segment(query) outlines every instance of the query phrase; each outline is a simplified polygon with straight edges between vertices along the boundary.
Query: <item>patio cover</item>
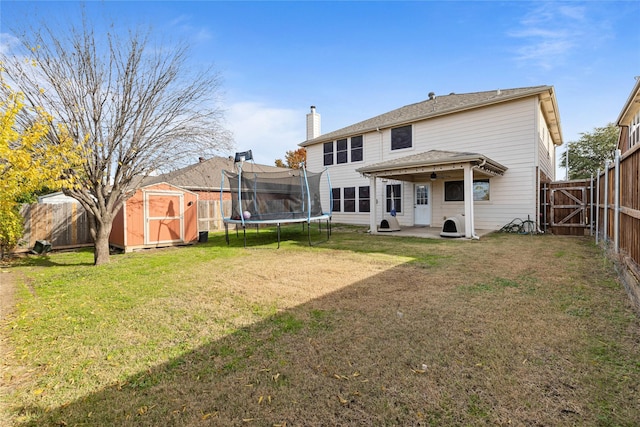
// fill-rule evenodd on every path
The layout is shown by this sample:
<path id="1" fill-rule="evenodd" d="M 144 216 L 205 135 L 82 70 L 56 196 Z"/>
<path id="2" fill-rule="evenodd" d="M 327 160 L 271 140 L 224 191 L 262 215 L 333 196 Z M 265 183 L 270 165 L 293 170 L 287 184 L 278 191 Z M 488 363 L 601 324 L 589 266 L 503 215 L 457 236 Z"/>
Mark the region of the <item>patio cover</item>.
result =
<path id="1" fill-rule="evenodd" d="M 432 150 L 365 166 L 356 170 L 361 174 L 370 178 L 372 194 L 376 195 L 376 178 L 392 179 L 401 181 L 414 182 L 428 181 L 432 173 L 456 170 L 462 171 L 464 182 L 465 228 L 466 238 L 475 238 L 473 203 L 473 188 L 474 172 L 483 177 L 500 176 L 508 169 L 499 163 L 479 153 Z M 370 228 L 372 233 L 377 233 L 377 209 L 371 209 L 370 216 Z"/>

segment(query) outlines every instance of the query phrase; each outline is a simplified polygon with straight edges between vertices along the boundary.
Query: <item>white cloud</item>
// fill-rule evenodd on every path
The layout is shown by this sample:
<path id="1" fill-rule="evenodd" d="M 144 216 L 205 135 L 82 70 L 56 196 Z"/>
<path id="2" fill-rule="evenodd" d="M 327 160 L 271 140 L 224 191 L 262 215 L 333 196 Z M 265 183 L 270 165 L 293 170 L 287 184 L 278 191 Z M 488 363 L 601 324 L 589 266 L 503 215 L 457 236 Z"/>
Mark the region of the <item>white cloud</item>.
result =
<path id="1" fill-rule="evenodd" d="M 304 140 L 306 131 L 306 119 L 305 113 L 290 109 L 269 107 L 257 102 L 240 102 L 232 105 L 227 111 L 227 121 L 230 129 L 234 135 L 235 145 L 238 151 L 252 150 L 255 162 L 264 164 L 273 165 L 276 158 L 284 159 L 285 151 L 298 149 L 298 144 Z"/>
<path id="2" fill-rule="evenodd" d="M 538 5 L 519 21 L 520 27 L 509 32 L 508 36 L 517 39 L 522 40 L 522 44 L 516 50 L 516 60 L 524 65 L 532 65 L 548 70 L 566 62 L 576 49 L 580 49 L 598 37 L 602 37 L 602 28 L 587 18 L 585 8 L 581 6 L 546 2 Z"/>
<path id="3" fill-rule="evenodd" d="M 195 26 L 191 23 L 192 19 L 192 16 L 183 14 L 178 16 L 169 22 L 169 26 L 183 34 L 188 35 L 194 41 L 197 43 L 207 42 L 213 38 L 211 31 L 206 27 L 201 27 Z"/>
<path id="4" fill-rule="evenodd" d="M 20 44 L 19 39 L 8 33 L 0 33 L 0 54 L 8 54 L 12 49 Z"/>

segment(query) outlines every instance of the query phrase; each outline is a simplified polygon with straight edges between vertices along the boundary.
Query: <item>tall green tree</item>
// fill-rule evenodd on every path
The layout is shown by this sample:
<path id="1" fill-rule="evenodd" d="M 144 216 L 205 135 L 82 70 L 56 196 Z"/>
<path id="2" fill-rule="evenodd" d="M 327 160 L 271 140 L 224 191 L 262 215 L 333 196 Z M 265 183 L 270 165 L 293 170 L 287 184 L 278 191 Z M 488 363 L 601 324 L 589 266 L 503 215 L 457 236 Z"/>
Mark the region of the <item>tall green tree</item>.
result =
<path id="1" fill-rule="evenodd" d="M 94 263 L 98 265 L 109 261 L 109 238 L 114 218 L 124 202 L 135 193 L 145 177 L 158 171 L 168 170 L 198 156 L 209 156 L 229 148 L 232 136 L 222 125 L 223 112 L 219 104 L 221 82 L 219 74 L 210 69 L 198 70 L 189 64 L 189 50 L 186 44 L 173 45 L 156 40 L 148 30 L 115 28 L 115 24 L 93 23 L 84 15 L 80 20 L 68 19 L 68 27 L 51 27 L 44 20 L 41 26 L 14 32 L 22 44 L 14 50 L 0 54 L 0 59 L 9 78 L 25 96 L 25 102 L 32 107 L 41 106 L 56 116 L 54 121 L 62 123 L 77 147 L 82 160 L 75 172 L 76 187 L 64 189 L 65 193 L 77 199 L 87 212 L 91 234 L 95 243 Z M 50 126 L 48 137 L 54 145 L 61 138 L 60 131 L 54 126 Z"/>
<path id="2" fill-rule="evenodd" d="M 580 133 L 581 137 L 578 141 L 573 141 L 568 143 L 569 162 L 569 179 L 581 179 L 590 178 L 592 174 L 595 176 L 598 169 L 603 170 L 606 160 L 613 161 L 618 140 L 619 130 L 617 126 L 612 122 L 603 127 L 597 127 L 591 132 Z M 562 166 L 566 166 L 566 150 L 561 156 L 560 162 Z"/>

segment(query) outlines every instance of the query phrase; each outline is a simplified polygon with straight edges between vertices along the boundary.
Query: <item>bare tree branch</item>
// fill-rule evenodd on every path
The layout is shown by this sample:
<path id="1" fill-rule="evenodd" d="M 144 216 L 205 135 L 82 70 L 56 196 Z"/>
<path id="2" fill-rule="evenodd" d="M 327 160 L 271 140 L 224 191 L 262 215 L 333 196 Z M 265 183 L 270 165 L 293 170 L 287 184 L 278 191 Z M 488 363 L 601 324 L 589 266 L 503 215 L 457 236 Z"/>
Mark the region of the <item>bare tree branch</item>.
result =
<path id="1" fill-rule="evenodd" d="M 33 107 L 40 106 L 51 112 L 81 147 L 84 160 L 81 166 L 72 170 L 80 185 L 64 190 L 80 202 L 90 214 L 96 243 L 96 264 L 108 261 L 108 241 L 113 219 L 123 202 L 132 195 L 145 177 L 155 172 L 170 170 L 188 159 L 215 154 L 230 149 L 232 137 L 223 125 L 223 111 L 217 101 L 222 87 L 220 75 L 210 69 L 197 73 L 188 66 L 189 50 L 187 45 L 167 46 L 151 46 L 151 32 L 138 29 L 122 34 L 111 30 L 100 38 L 85 16 L 80 26 L 67 29 L 49 27 L 45 24 L 21 36 L 22 49 L 11 54 L 2 54 L 5 73 Z M 52 127 L 50 143 L 55 144 L 59 136 L 57 128 Z M 35 65 L 24 61 L 29 57 L 33 58 Z M 25 123 L 31 118 L 24 116 Z"/>

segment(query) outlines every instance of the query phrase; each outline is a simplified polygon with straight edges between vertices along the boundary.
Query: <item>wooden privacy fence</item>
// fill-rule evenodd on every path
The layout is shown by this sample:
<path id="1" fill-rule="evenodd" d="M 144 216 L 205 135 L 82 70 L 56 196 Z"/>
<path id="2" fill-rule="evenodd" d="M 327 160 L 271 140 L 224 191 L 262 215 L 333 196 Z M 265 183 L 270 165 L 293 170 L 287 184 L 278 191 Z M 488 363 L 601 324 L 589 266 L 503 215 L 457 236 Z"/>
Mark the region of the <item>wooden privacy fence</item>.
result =
<path id="1" fill-rule="evenodd" d="M 87 214 L 83 207 L 76 203 L 58 203 L 54 204 L 24 204 L 20 211 L 24 219 L 24 234 L 16 251 L 23 251 L 33 248 L 37 240 L 48 240 L 54 248 L 61 249 L 92 245 L 93 241 L 90 235 Z"/>
<path id="2" fill-rule="evenodd" d="M 224 227 L 223 221 L 221 215 L 220 204 L 220 200 L 198 200 L 198 231 L 207 231 L 222 230 Z M 232 203 L 231 200 L 223 200 L 223 206 L 224 214 L 227 218 L 231 216 Z"/>
<path id="3" fill-rule="evenodd" d="M 604 171 L 597 176 L 595 185 L 596 191 L 596 241 L 606 243 L 616 253 L 620 253 L 627 261 L 631 261 L 630 267 L 640 274 L 640 211 L 640 145 L 634 150 L 628 151 L 622 156 L 618 153 L 614 162 L 606 166 Z"/>
<path id="4" fill-rule="evenodd" d="M 45 240 L 51 243 L 54 249 L 63 249 L 94 245 L 90 234 L 87 213 L 80 204 L 72 203 L 40 204 L 24 204 L 20 212 L 24 219 L 24 234 L 14 252 L 23 252 L 32 249 L 38 240 Z M 198 204 L 198 231 L 209 231 L 222 230 L 224 226 L 220 212 L 220 200 L 200 200 Z M 231 201 L 223 201 L 223 208 L 226 216 L 230 216 L 231 208 Z"/>

